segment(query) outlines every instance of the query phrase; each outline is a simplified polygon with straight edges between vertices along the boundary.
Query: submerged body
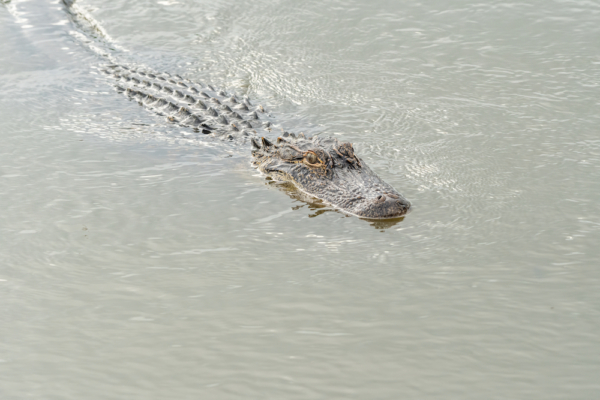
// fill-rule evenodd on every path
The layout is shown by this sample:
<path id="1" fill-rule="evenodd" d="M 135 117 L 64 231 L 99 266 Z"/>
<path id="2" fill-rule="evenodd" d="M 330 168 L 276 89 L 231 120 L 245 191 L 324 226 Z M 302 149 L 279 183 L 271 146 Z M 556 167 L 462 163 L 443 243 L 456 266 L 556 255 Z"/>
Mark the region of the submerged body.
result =
<path id="1" fill-rule="evenodd" d="M 351 143 L 339 142 L 334 138 L 305 138 L 303 134 L 297 135 L 286 132 L 273 143 L 264 137 L 270 134 L 273 120 L 261 105 L 253 105 L 249 100 L 203 84 L 165 73 L 158 73 L 147 68 L 112 63 L 100 69 L 107 75 L 115 80 L 117 90 L 156 114 L 166 116 L 170 122 L 189 127 L 198 135 L 209 135 L 252 147 L 253 165 L 273 179 L 292 183 L 302 192 L 325 201 L 343 212 L 363 218 L 374 219 L 397 218 L 407 213 L 411 204 L 390 185 L 381 180 L 355 153 Z M 75 24 L 95 38 L 97 33 L 106 35 L 90 15 L 85 15 L 75 7 L 73 0 L 63 0 Z M 113 59 L 110 53 L 99 50 L 92 44 L 86 43 L 90 48 L 109 60 Z"/>

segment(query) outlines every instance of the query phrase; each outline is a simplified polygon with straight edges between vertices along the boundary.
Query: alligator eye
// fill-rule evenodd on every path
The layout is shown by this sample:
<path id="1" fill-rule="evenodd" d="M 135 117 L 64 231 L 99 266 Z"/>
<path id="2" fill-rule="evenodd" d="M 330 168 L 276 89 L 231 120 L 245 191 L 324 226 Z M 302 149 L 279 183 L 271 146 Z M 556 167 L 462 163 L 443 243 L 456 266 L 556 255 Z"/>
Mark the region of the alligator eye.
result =
<path id="1" fill-rule="evenodd" d="M 316 155 L 314 153 L 310 153 L 310 151 L 305 157 L 305 161 L 309 164 L 313 165 L 320 164 L 318 159 Z"/>

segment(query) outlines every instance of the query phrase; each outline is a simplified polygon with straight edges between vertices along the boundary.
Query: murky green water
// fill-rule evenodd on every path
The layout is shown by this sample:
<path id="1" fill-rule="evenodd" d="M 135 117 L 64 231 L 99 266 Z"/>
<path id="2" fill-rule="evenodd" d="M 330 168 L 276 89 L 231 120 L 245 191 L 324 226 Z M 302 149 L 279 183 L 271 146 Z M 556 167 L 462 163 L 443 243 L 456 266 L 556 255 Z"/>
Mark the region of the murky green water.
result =
<path id="1" fill-rule="evenodd" d="M 594 399 L 600 396 L 600 3 L 586 0 L 513 2 L 439 1 L 165 1 L 83 0 L 78 4 L 96 18 L 111 37 L 119 58 L 247 94 L 269 107 L 288 130 L 331 133 L 351 143 L 376 172 L 410 199 L 415 208 L 403 221 L 375 224 L 300 200 L 294 192 L 270 184 L 249 165 L 249 151 L 225 145 L 182 140 L 182 131 L 117 94 L 94 69 L 103 60 L 80 43 L 59 1 L 15 0 L 0 5 L 0 395 L 2 399 Z"/>

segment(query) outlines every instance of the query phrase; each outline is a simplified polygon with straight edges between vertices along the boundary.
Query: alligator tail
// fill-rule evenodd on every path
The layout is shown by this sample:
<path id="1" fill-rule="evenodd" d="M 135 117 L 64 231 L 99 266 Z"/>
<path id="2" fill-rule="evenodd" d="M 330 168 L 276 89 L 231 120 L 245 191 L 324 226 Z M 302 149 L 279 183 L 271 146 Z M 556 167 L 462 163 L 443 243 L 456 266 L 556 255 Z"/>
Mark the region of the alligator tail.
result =
<path id="1" fill-rule="evenodd" d="M 87 47 L 97 54 L 114 62 L 113 53 L 120 51 L 127 52 L 124 48 L 120 47 L 91 15 L 76 3 L 76 0 L 62 0 L 62 1 L 71 20 L 78 30 L 69 32 L 82 44 Z"/>
<path id="2" fill-rule="evenodd" d="M 127 51 L 117 45 L 114 41 L 92 16 L 76 4 L 74 0 L 62 0 L 73 23 L 78 30 L 71 32 L 79 42 L 109 62 L 100 68 L 107 76 L 115 80 L 115 89 L 156 114 L 166 117 L 170 122 L 192 128 L 196 131 L 232 140 L 237 139 L 242 142 L 246 142 L 248 137 L 267 134 L 271 129 L 270 116 L 261 105 L 255 106 L 246 98 L 241 98 L 237 96 L 204 84 L 187 80 L 179 76 L 154 71 L 149 68 L 119 62 L 113 54 Z"/>

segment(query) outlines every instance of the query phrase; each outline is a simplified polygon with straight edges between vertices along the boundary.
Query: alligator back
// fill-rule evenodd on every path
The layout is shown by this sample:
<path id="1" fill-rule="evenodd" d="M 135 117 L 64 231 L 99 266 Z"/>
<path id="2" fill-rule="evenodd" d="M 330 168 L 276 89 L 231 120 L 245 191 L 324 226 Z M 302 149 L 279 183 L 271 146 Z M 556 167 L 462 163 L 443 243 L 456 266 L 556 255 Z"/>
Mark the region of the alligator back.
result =
<path id="1" fill-rule="evenodd" d="M 235 140 L 242 143 L 246 142 L 252 137 L 264 136 L 271 130 L 272 122 L 270 116 L 261 105 L 255 105 L 246 97 L 240 97 L 201 83 L 188 80 L 176 75 L 172 75 L 124 65 L 112 64 L 101 68 L 102 72 L 114 79 L 115 89 L 129 98 L 136 101 L 144 107 L 174 123 L 190 128 L 198 134 L 207 134 L 219 137 L 225 140 Z"/>

